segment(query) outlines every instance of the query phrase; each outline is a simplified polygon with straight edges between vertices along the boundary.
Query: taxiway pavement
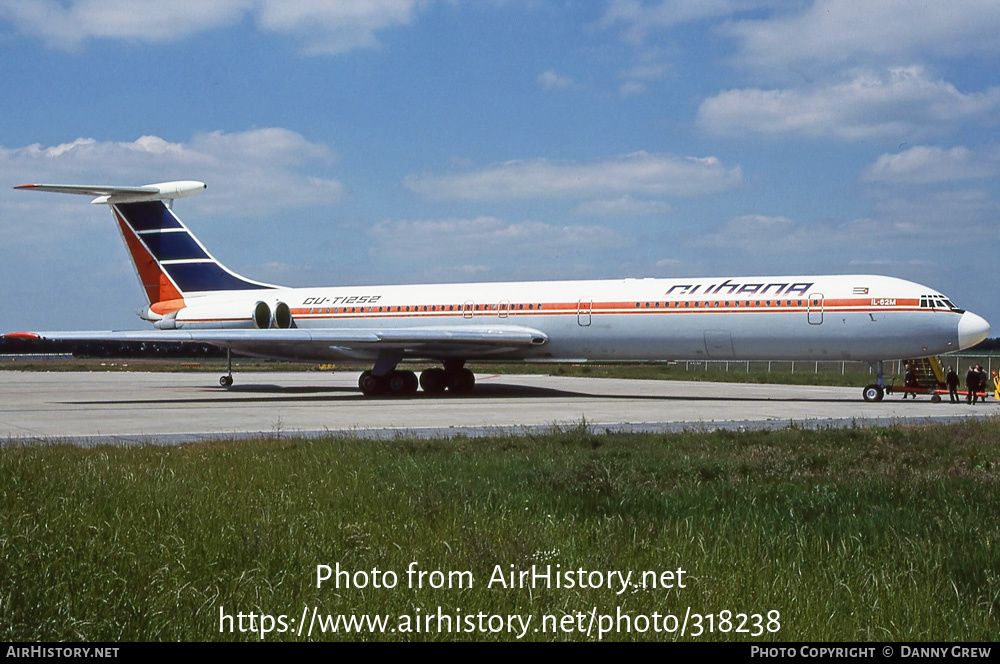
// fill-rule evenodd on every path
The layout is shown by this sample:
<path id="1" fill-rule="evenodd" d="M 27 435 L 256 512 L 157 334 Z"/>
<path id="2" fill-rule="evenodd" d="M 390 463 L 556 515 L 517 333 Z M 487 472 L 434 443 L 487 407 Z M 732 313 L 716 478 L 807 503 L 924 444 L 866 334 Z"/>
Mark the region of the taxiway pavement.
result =
<path id="1" fill-rule="evenodd" d="M 65 441 L 80 444 L 168 444 L 220 438 L 243 438 L 274 434 L 316 436 L 331 433 L 351 433 L 370 438 L 391 438 L 404 433 L 424 437 L 534 431 L 585 424 L 594 430 L 663 431 L 691 428 L 781 428 L 792 423 L 805 427 L 841 426 L 940 421 L 1000 414 L 996 400 L 977 405 L 933 403 L 926 396 L 904 401 L 896 394 L 876 403 L 863 402 L 860 388 L 824 387 L 584 378 L 530 375 L 478 375 L 474 395 L 460 397 L 364 398 L 357 390 L 358 372 L 240 373 L 230 389 L 218 387 L 216 374 L 204 373 L 85 372 L 81 373 L 0 371 L 0 440 L 7 444 L 34 441 Z"/>

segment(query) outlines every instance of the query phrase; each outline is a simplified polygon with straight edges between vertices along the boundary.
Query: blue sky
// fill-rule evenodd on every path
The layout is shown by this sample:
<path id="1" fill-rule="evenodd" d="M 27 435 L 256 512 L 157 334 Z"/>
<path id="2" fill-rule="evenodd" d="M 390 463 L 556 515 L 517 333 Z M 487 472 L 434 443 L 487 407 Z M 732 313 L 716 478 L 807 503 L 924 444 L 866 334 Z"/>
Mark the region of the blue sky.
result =
<path id="1" fill-rule="evenodd" d="M 0 99 L 0 330 L 143 328 L 133 311 L 146 303 L 109 212 L 84 198 L 12 191 L 22 183 L 138 184 L 192 178 L 209 184 L 205 193 L 176 202 L 175 210 L 219 259 L 247 277 L 291 286 L 540 279 L 842 273 L 881 273 L 922 282 L 1000 326 L 997 286 L 1000 245 L 995 225 L 1000 209 L 1000 6 L 993 0 L 917 3 L 906 0 L 729 0 L 605 1 L 475 0 L 134 0 L 0 0 Z"/>

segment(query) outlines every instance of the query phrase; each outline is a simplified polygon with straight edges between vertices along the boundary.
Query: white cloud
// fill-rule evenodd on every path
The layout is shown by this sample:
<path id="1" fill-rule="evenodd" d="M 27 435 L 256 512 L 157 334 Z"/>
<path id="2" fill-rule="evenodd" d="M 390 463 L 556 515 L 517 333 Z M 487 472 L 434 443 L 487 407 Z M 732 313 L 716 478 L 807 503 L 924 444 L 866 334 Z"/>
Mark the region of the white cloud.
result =
<path id="1" fill-rule="evenodd" d="M 551 70 L 548 70 L 537 76 L 536 81 L 546 90 L 564 90 L 569 89 L 575 86 L 573 79 L 569 77 L 560 75 Z"/>
<path id="2" fill-rule="evenodd" d="M 480 217 L 469 219 L 415 220 L 387 221 L 376 224 L 367 231 L 370 238 L 369 253 L 373 260 L 390 262 L 396 275 L 404 274 L 411 280 L 449 281 L 479 277 L 499 279 L 548 278 L 586 277 L 592 274 L 596 257 L 629 246 L 631 239 L 608 227 L 584 225 L 558 225 L 535 221 L 512 222 L 493 217 Z M 456 264 L 456 256 L 468 262 Z"/>
<path id="3" fill-rule="evenodd" d="M 619 72 L 618 77 L 626 81 L 619 87 L 619 91 L 622 96 L 631 96 L 645 93 L 648 88 L 648 83 L 663 78 L 671 68 L 671 64 L 665 59 L 661 49 L 645 47 L 639 50 L 636 57 L 636 62 L 630 67 Z"/>
<path id="4" fill-rule="evenodd" d="M 669 62 L 665 61 L 661 53 L 656 49 L 648 49 L 641 52 L 637 63 L 619 73 L 620 78 L 631 80 L 641 80 L 648 81 L 657 80 L 663 77 L 670 68 Z"/>
<path id="5" fill-rule="evenodd" d="M 964 146 L 960 146 L 949 149 L 932 146 L 916 146 L 900 153 L 881 155 L 876 163 L 867 168 L 862 177 L 863 181 L 917 184 L 923 184 L 989 177 L 998 173 L 998 156 L 995 150 L 993 155 L 985 157 L 976 154 Z"/>
<path id="6" fill-rule="evenodd" d="M 101 142 L 88 138 L 80 138 L 68 143 L 47 147 L 38 144 L 14 148 L 0 147 L 0 178 L 8 182 L 133 185 L 180 179 L 202 180 L 209 184 L 208 190 L 184 205 L 230 217 L 246 217 L 270 214 L 283 208 L 335 203 L 342 195 L 343 185 L 338 181 L 303 175 L 297 171 L 301 166 L 331 163 L 337 156 L 328 146 L 310 142 L 297 133 L 282 128 L 263 128 L 237 133 L 217 132 L 198 134 L 185 143 L 175 143 L 156 136 L 143 136 L 132 142 Z M 42 206 L 51 213 L 62 199 L 44 200 L 39 196 L 7 190 L 0 192 L 0 215 L 19 210 L 22 216 L 29 208 L 40 210 Z M 69 204 L 79 205 L 80 200 L 69 200 Z"/>
<path id="7" fill-rule="evenodd" d="M 589 216 L 616 217 L 639 216 L 645 216 L 664 213 L 670 210 L 671 206 L 667 203 L 662 201 L 637 199 L 627 195 L 613 199 L 603 199 L 583 202 L 572 210 L 573 214 Z"/>
<path id="8" fill-rule="evenodd" d="M 753 249 L 763 249 L 765 254 L 776 246 L 786 249 L 801 245 L 803 240 L 803 229 L 800 225 L 785 217 L 776 217 L 754 214 L 734 218 L 724 224 L 717 233 L 708 234 L 693 242 L 697 246 L 710 246 L 728 248 L 736 248 L 743 252 Z"/>
<path id="9" fill-rule="evenodd" d="M 451 259 L 454 255 L 502 257 L 512 255 L 550 255 L 561 252 L 592 251 L 594 247 L 609 248 L 622 246 L 627 242 L 617 231 L 601 226 L 575 225 L 556 225 L 533 221 L 511 222 L 493 217 L 480 217 L 475 219 L 411 220 L 381 222 L 370 229 L 369 234 L 378 244 L 371 252 L 380 256 L 405 256 L 411 260 L 417 256 L 442 256 Z"/>
<path id="10" fill-rule="evenodd" d="M 1000 206 L 992 192 L 980 189 L 947 189 L 940 191 L 936 190 L 909 192 L 904 195 L 893 195 L 874 203 L 878 218 L 885 221 L 893 231 L 908 232 L 916 239 L 924 242 L 933 237 L 933 242 L 926 248 L 930 251 L 951 246 L 970 248 L 970 242 L 996 246 L 995 220 L 1000 214 Z M 950 255 L 959 255 L 952 251 Z"/>
<path id="11" fill-rule="evenodd" d="M 640 0 L 611 0 L 605 13 L 599 23 L 600 27 L 606 28 L 621 27 L 625 40 L 637 44 L 644 42 L 651 32 L 670 28 L 686 23 L 707 19 L 726 17 L 739 10 L 769 4 L 760 0 L 666 0 L 653 4 L 644 3 Z"/>
<path id="12" fill-rule="evenodd" d="M 827 219 L 803 222 L 780 216 L 744 215 L 729 220 L 713 231 L 692 239 L 690 243 L 692 249 L 721 251 L 744 270 L 760 261 L 760 257 L 780 255 L 782 261 L 790 263 L 807 259 L 802 268 L 811 272 L 835 270 L 854 261 L 869 263 L 876 260 L 909 261 L 919 258 L 955 257 L 970 248 L 969 239 L 988 236 L 1000 207 L 989 192 L 971 189 L 967 190 L 928 191 L 886 196 L 875 201 L 873 215 L 849 219 Z M 750 270 L 762 272 L 768 268 L 762 264 Z"/>
<path id="13" fill-rule="evenodd" d="M 188 149 L 198 154 L 209 155 L 216 161 L 242 160 L 255 154 L 260 155 L 259 159 L 271 165 L 290 165 L 313 161 L 327 162 L 336 158 L 335 154 L 327 145 L 309 142 L 298 133 L 282 128 L 261 128 L 239 133 L 224 133 L 219 131 L 197 134 L 193 138 Z"/>
<path id="14" fill-rule="evenodd" d="M 648 86 L 644 83 L 637 81 L 630 81 L 625 82 L 619 86 L 619 92 L 622 97 L 636 96 L 638 95 L 645 94 L 648 90 Z"/>
<path id="15" fill-rule="evenodd" d="M 261 30 L 293 37 L 306 54 L 334 54 L 378 45 L 376 34 L 379 30 L 411 24 L 420 9 L 429 4 L 429 0 L 213 0 L 207 3 L 200 0 L 135 0 L 126 3 L 119 0 L 71 0 L 64 2 L 53 0 L 0 0 L 0 18 L 9 21 L 22 33 L 39 37 L 50 47 L 74 50 L 90 39 L 120 39 L 141 42 L 169 42 L 181 40 L 193 34 L 236 24 L 250 14 Z"/>
<path id="16" fill-rule="evenodd" d="M 739 39 L 743 46 L 733 59 L 736 63 L 780 68 L 791 62 L 844 63 L 902 58 L 911 60 L 933 54 L 953 57 L 974 54 L 995 53 L 1000 50 L 1000 15 L 995 0 L 964 0 L 958 3 L 940 2 L 914 2 L 906 0 L 817 0 L 801 11 L 777 13 L 765 19 L 738 20 L 724 26 L 723 32 Z"/>
<path id="17" fill-rule="evenodd" d="M 914 66 L 879 72 L 864 71 L 843 82 L 816 86 L 806 89 L 743 89 L 726 91 L 708 99 L 699 108 L 697 122 L 702 129 L 712 134 L 737 135 L 749 132 L 767 134 L 797 134 L 809 136 L 830 136 L 851 140 L 919 135 L 953 129 L 954 122 L 989 120 L 1000 106 L 1000 88 L 992 88 L 982 93 L 962 93 L 947 81 L 931 79 L 921 67 Z"/>
<path id="18" fill-rule="evenodd" d="M 88 39 L 120 39 L 147 42 L 168 42 L 180 40 L 198 32 L 234 24 L 255 4 L 255 0 L 215 0 L 208 2 L 197 0 L 135 0 L 125 3 L 118 0 L 72 0 L 68 2 L 53 0 L 37 0 L 30 2 L 19 0 L 1 0 L 0 5 L 0 18 L 10 21 L 20 32 L 38 37 L 53 48 L 75 49 Z"/>
<path id="19" fill-rule="evenodd" d="M 428 2 L 412 0 L 263 0 L 257 12 L 258 23 L 262 29 L 294 36 L 305 43 L 303 49 L 307 54 L 335 54 L 358 48 L 377 46 L 376 32 L 388 28 L 408 25 L 413 21 L 417 10 Z"/>
<path id="20" fill-rule="evenodd" d="M 426 198 L 438 200 L 500 200 L 562 198 L 591 199 L 610 196 L 636 194 L 647 196 L 692 196 L 722 191 L 741 185 L 742 177 L 740 167 L 726 168 L 716 157 L 698 158 L 639 152 L 592 162 L 565 162 L 542 159 L 507 162 L 468 172 L 435 175 L 429 174 L 407 176 L 404 184 L 411 190 Z"/>
<path id="21" fill-rule="evenodd" d="M 739 40 L 741 46 L 732 61 L 744 65 L 783 67 L 793 62 L 852 63 L 899 58 L 910 60 L 930 54 L 957 57 L 972 54 L 988 54 L 1000 51 L 1000 17 L 995 0 L 964 0 L 958 3 L 936 2 L 915 3 L 909 0 L 801 0 L 661 0 L 655 3 L 639 0 L 611 0 L 598 26 L 607 29 L 620 28 L 626 41 L 636 44 L 646 43 L 652 33 L 699 21 L 712 21 L 719 24 L 720 33 Z"/>

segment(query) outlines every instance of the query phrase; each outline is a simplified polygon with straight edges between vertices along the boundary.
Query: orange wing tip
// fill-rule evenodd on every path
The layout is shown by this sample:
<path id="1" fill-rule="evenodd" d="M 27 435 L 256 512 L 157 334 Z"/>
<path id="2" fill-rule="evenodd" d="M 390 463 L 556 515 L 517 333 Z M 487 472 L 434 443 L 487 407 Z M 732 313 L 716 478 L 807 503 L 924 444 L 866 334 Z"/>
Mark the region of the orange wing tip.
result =
<path id="1" fill-rule="evenodd" d="M 15 332 L 13 333 L 9 333 L 2 335 L 3 338 L 16 339 L 41 339 L 42 337 L 36 333 L 24 332 Z"/>
<path id="2" fill-rule="evenodd" d="M 35 188 L 39 185 L 33 184 L 25 184 L 23 185 L 15 186 L 14 189 L 30 189 Z"/>

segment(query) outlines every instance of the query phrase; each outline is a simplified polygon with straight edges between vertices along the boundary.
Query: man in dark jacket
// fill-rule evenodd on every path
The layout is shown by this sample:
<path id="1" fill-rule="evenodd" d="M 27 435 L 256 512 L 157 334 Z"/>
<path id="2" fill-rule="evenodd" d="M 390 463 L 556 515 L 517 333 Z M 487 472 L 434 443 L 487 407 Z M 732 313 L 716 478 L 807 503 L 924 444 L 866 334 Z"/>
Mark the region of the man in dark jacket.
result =
<path id="1" fill-rule="evenodd" d="M 946 383 L 949 390 L 950 399 L 951 403 L 956 403 L 960 402 L 958 394 L 959 379 L 953 367 L 949 367 L 946 377 Z"/>
<path id="2" fill-rule="evenodd" d="M 905 366 L 904 381 L 904 387 L 906 388 L 904 391 L 903 400 L 910 396 L 915 400 L 916 396 L 915 390 L 918 386 L 918 383 L 916 373 L 911 364 L 907 363 Z"/>
<path id="3" fill-rule="evenodd" d="M 979 376 L 975 366 L 970 366 L 966 376 L 966 383 L 967 395 L 966 399 L 967 403 L 975 404 L 978 398 Z"/>

